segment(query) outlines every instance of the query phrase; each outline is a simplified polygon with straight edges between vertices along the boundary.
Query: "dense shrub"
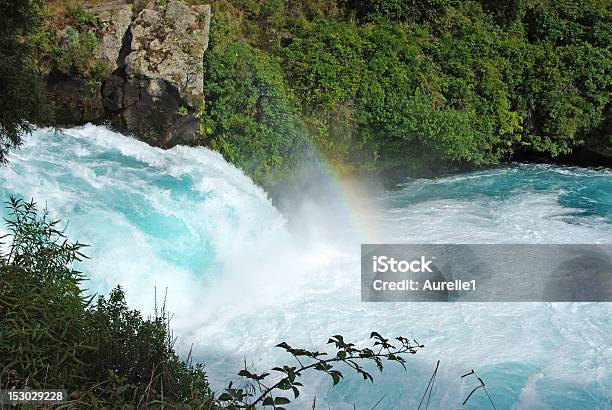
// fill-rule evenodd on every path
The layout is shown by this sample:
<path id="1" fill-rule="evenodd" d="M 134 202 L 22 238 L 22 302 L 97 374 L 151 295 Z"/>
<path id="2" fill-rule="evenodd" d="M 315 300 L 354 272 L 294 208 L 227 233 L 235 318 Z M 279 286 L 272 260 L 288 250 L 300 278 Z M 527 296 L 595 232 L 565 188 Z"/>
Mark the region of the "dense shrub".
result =
<path id="1" fill-rule="evenodd" d="M 470 113 L 468 134 L 474 138 L 473 150 L 469 157 L 463 158 L 476 164 L 494 164 L 510 157 L 513 152 L 521 141 L 523 111 L 519 101 L 515 100 L 517 86 L 521 83 L 526 68 L 514 62 L 522 60 L 527 46 L 519 29 L 511 36 L 494 23 L 491 17 L 484 14 L 478 4 L 467 2 L 457 9 L 448 9 L 444 15 L 425 25 L 425 30 L 419 38 L 419 43 L 427 56 L 431 58 L 440 71 L 439 88 L 449 106 Z"/>
<path id="2" fill-rule="evenodd" d="M 288 2 L 272 10 L 257 2 L 233 0 L 217 4 L 216 18 L 229 22 L 233 53 L 246 61 L 255 54 L 259 63 L 250 66 L 276 65 L 276 58 L 280 58 L 287 98 L 299 106 L 299 118 L 306 126 L 309 144 L 343 170 L 380 170 L 400 166 L 419 167 L 426 163 L 452 162 L 475 165 L 497 164 L 528 152 L 550 157 L 567 154 L 582 146 L 601 153 L 612 152 L 609 103 L 612 63 L 610 48 L 610 2 L 594 0 L 581 4 L 571 1 L 548 3 L 526 0 L 511 0 L 499 2 L 464 0 L 428 0 L 409 2 L 389 0 L 335 2 L 335 8 L 323 1 Z M 217 81 L 212 96 L 238 94 L 232 82 Z M 227 78 L 238 78 L 236 72 L 246 72 L 238 66 L 223 62 Z M 208 124 L 211 129 L 224 116 L 218 113 Z M 225 156 L 244 167 L 245 159 Z M 231 134 L 237 141 L 244 128 Z M 265 147 L 257 156 L 258 162 L 266 153 Z M 251 131 L 251 143 L 260 139 Z M 220 35 L 218 26 L 213 28 L 213 36 Z M 229 115 L 237 109 L 222 108 Z M 220 58 L 214 53 L 206 60 Z"/>
<path id="3" fill-rule="evenodd" d="M 51 113 L 42 81 L 37 76 L 34 68 L 28 63 L 31 56 L 31 48 L 22 38 L 39 26 L 42 17 L 43 0 L 33 0 L 18 2 L 6 0 L 0 0 L 0 151 L 0 163 L 5 162 L 8 151 L 21 144 L 21 139 L 24 134 L 32 130 L 32 123 L 45 123 L 51 119 Z"/>
<path id="4" fill-rule="evenodd" d="M 1 388 L 41 388 L 45 386 L 63 387 L 70 392 L 75 403 L 121 407 L 129 403 L 145 404 L 154 402 L 204 404 L 209 400 L 210 393 L 203 367 L 180 359 L 173 350 L 174 339 L 169 329 L 168 316 L 163 308 L 150 318 L 142 318 L 140 313 L 127 307 L 122 290 L 118 286 L 107 298 L 99 297 L 96 303 L 84 295 L 81 285 L 83 275 L 74 269 L 73 264 L 85 256 L 81 253 L 83 245 L 67 241 L 57 221 L 51 220 L 44 211 L 40 216 L 35 204 L 12 198 L 10 205 L 11 211 L 7 224 L 9 234 L 4 240 L 8 251 L 0 257 L 0 378 Z"/>
<path id="5" fill-rule="evenodd" d="M 511 111 L 507 88 L 493 65 L 473 54 L 467 46 L 459 49 L 453 59 L 449 59 L 450 46 L 441 39 L 435 45 L 427 41 L 432 36 L 415 25 L 410 30 L 393 23 L 381 23 L 361 27 L 348 23 L 332 23 L 322 22 L 301 34 L 288 47 L 281 49 L 288 80 L 299 97 L 306 115 L 322 122 L 326 135 L 337 135 L 336 127 L 350 130 L 351 135 L 341 141 L 334 141 L 333 148 L 346 153 L 344 161 L 358 161 L 360 168 L 377 169 L 400 165 L 418 165 L 425 155 L 432 159 L 461 160 L 479 164 L 497 162 L 507 149 L 507 143 L 520 128 L 518 115 Z M 323 147 L 331 147 L 331 140 L 322 136 Z M 348 120 L 336 121 L 348 112 L 350 116 Z M 494 138 L 506 140 L 499 144 Z M 473 77 L 474 72 L 481 73 L 479 77 Z"/>
<path id="6" fill-rule="evenodd" d="M 281 67 L 275 59 L 248 45 L 235 40 L 220 20 L 213 24 L 209 50 L 206 57 L 204 67 L 206 103 L 204 113 L 204 123 L 209 145 L 223 154 L 228 160 L 244 169 L 257 180 L 287 171 L 294 165 L 305 143 L 304 133 L 290 101 L 283 79 Z"/>
<path id="7" fill-rule="evenodd" d="M 56 221 L 51 221 L 45 213 L 39 218 L 34 204 L 12 199 L 12 210 L 7 226 L 9 230 L 9 249 L 0 261 L 0 356 L 2 360 L 2 386 L 21 386 L 41 387 L 46 384 L 74 386 L 86 378 L 87 371 L 81 362 L 89 350 L 87 329 L 82 326 L 88 315 L 86 308 L 88 303 L 79 287 L 83 275 L 72 269 L 72 263 L 82 257 L 80 244 L 65 243 Z"/>
<path id="8" fill-rule="evenodd" d="M 522 14 L 522 20 L 530 45 L 527 63 L 530 69 L 524 81 L 525 87 L 518 92 L 527 102 L 526 131 L 531 137 L 533 150 L 555 153 L 569 153 L 575 146 L 584 144 L 591 150 L 610 155 L 612 151 L 612 134 L 610 130 L 610 101 L 612 78 L 612 5 L 607 1 L 594 0 L 582 2 L 562 0 L 550 4 L 545 7 L 540 4 L 527 4 Z"/>
<path id="9" fill-rule="evenodd" d="M 355 13 L 356 17 L 362 21 L 373 21 L 383 19 L 394 21 L 423 21 L 435 17 L 444 11 L 444 9 L 454 4 L 460 3 L 456 0 L 415 0 L 411 1 L 401 0 L 347 0 L 347 8 Z"/>

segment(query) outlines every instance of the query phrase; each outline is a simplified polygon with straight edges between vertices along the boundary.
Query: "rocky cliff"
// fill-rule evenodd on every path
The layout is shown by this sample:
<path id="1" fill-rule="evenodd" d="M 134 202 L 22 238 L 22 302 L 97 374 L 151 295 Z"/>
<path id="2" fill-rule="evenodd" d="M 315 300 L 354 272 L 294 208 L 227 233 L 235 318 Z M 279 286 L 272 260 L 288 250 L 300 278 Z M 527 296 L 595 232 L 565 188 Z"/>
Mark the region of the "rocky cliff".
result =
<path id="1" fill-rule="evenodd" d="M 87 122 L 108 123 L 115 129 L 129 133 L 153 145 L 166 148 L 179 144 L 197 144 L 199 123 L 198 112 L 203 103 L 203 82 L 202 61 L 207 48 L 211 13 L 209 5 L 192 6 L 178 0 L 144 6 L 141 10 L 135 11 L 136 6 L 115 0 L 90 9 L 96 16 L 95 33 L 99 40 L 95 48 L 95 62 L 106 69 L 98 82 L 70 75 L 51 73 L 47 81 L 49 92 L 55 101 L 58 124 L 64 126 L 76 125 Z"/>

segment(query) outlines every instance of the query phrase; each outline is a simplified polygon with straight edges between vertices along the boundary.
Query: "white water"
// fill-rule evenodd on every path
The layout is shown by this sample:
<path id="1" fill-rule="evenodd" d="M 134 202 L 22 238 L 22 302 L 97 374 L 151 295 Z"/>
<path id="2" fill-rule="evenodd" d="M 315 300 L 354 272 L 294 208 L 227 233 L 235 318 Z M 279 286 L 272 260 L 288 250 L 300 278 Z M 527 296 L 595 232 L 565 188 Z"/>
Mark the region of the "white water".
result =
<path id="1" fill-rule="evenodd" d="M 392 365 L 372 385 L 350 376 L 333 390 L 327 378 L 312 378 L 299 407 L 309 406 L 316 392 L 318 403 L 328 403 L 334 408 L 370 408 L 384 396 L 378 408 L 416 408 L 438 358 L 442 363 L 432 397 L 432 408 L 458 408 L 474 385 L 458 377 L 474 368 L 485 381 L 497 408 L 612 409 L 612 327 L 610 304 L 364 304 L 359 301 L 359 244 L 368 240 L 344 213 L 341 193 L 332 194 L 323 202 L 308 200 L 287 220 L 272 206 L 264 191 L 210 150 L 179 147 L 165 152 L 99 127 L 87 126 L 57 133 L 47 130 L 36 131 L 0 171 L 3 201 L 10 192 L 45 203 L 54 215 L 68 221 L 69 237 L 92 245 L 81 268 L 91 276 L 90 289 L 104 293 L 119 283 L 127 289 L 128 303 L 145 311 L 151 310 L 155 286 L 159 293 L 168 290 L 168 304 L 182 352 L 192 344 L 196 357 L 206 363 L 213 386 L 220 388 L 240 369 L 244 357 L 260 371 L 289 359 L 273 346 L 282 340 L 300 347 L 322 349 L 329 336 L 337 333 L 362 344 L 373 329 L 390 336 L 402 335 L 422 341 L 427 347 L 410 359 L 407 374 Z M 358 216 L 360 224 L 376 230 L 382 242 L 509 243 L 612 243 L 612 176 L 611 172 L 540 166 L 517 166 L 430 181 L 411 181 L 397 190 L 362 199 L 370 213 Z M 470 399 L 471 408 L 490 408 L 482 392 Z"/>

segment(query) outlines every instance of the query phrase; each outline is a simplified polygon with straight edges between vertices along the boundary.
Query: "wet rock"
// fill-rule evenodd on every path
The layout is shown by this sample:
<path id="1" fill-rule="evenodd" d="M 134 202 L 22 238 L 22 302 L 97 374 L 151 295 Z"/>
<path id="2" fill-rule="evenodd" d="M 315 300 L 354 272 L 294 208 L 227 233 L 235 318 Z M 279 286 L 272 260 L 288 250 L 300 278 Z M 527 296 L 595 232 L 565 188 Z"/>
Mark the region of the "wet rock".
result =
<path id="1" fill-rule="evenodd" d="M 99 84 L 81 79 L 75 79 L 62 76 L 53 76 L 48 79 L 47 84 L 47 91 L 51 99 L 54 103 L 55 115 L 55 122 L 56 126 L 62 127 L 93 122 L 104 116 L 105 111 L 102 102 Z"/>
<path id="2" fill-rule="evenodd" d="M 144 79 L 127 79 L 115 74 L 106 81 L 102 90 L 104 105 L 107 111 L 112 113 L 110 120 L 114 127 L 120 131 L 129 133 L 152 145 L 167 148 L 180 144 L 189 145 L 195 145 L 198 141 L 198 134 L 199 120 L 192 109 L 187 108 L 178 90 L 171 84 L 159 79 L 152 80 Z"/>

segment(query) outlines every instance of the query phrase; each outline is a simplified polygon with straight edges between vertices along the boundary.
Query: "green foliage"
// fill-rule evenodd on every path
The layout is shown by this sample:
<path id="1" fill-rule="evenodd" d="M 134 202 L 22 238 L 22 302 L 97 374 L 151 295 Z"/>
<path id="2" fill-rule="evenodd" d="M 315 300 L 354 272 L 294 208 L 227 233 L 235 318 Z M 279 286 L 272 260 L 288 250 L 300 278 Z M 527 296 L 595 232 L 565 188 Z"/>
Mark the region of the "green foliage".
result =
<path id="1" fill-rule="evenodd" d="M 169 405 L 184 403 L 211 408 L 210 392 L 203 367 L 180 359 L 173 350 L 174 341 L 165 308 L 155 312 L 154 317 L 143 319 L 140 313 L 127 307 L 121 287 L 117 287 L 107 298 L 99 297 L 96 304 L 82 293 L 83 274 L 73 269 L 73 264 L 83 258 L 83 244 L 68 242 L 58 221 L 51 220 L 46 212 L 39 213 L 34 203 L 11 198 L 9 205 L 10 213 L 6 223 L 9 234 L 2 239 L 8 242 L 8 251 L 0 257 L 0 340 L 0 382 L 4 388 L 39 388 L 50 386 L 66 388 L 71 392 L 73 406 L 79 408 L 84 406 L 120 408 L 130 404 L 165 403 Z"/>
<path id="2" fill-rule="evenodd" d="M 399 0 L 348 0 L 347 5 L 348 9 L 354 11 L 357 18 L 363 21 L 373 21 L 383 19 L 393 21 L 422 21 L 433 17 L 443 12 L 445 8 L 457 3 L 457 0 L 417 0 L 413 1 Z"/>
<path id="3" fill-rule="evenodd" d="M 80 27 L 92 26 L 97 24 L 97 17 L 92 13 L 86 10 L 81 4 L 75 3 L 70 3 L 66 5 L 64 14 L 68 19 L 76 21 L 77 25 Z"/>
<path id="4" fill-rule="evenodd" d="M 217 21 L 213 27 L 210 48 L 206 56 L 204 69 L 206 102 L 203 118 L 210 146 L 218 150 L 230 161 L 246 170 L 257 180 L 261 181 L 264 177 L 288 171 L 295 162 L 304 142 L 303 132 L 288 96 L 279 63 L 274 59 L 267 57 L 260 51 L 246 44 L 235 41 L 228 32 L 227 25 L 223 30 L 223 21 Z"/>
<path id="5" fill-rule="evenodd" d="M 406 2 L 390 0 L 336 2 L 333 8 L 325 1 L 290 1 L 271 8 L 272 2 L 229 0 L 217 2 L 212 37 L 232 38 L 228 49 L 251 67 L 275 66 L 280 57 L 286 100 L 298 104 L 297 122 L 304 123 L 310 144 L 300 147 L 313 147 L 344 171 L 378 171 L 396 167 L 418 167 L 450 162 L 475 165 L 498 164 L 530 151 L 551 157 L 568 154 L 581 145 L 604 154 L 612 151 L 609 102 L 612 64 L 611 51 L 611 4 L 605 0 L 544 2 L 533 0 L 506 0 L 499 2 L 467 0 L 423 0 Z M 205 128 L 218 130 L 221 118 L 242 118 L 251 104 L 234 103 L 218 105 L 220 95 L 254 95 L 234 87 L 234 81 L 222 81 L 219 74 L 208 91 L 215 101 L 215 116 L 208 115 Z M 235 127 L 231 138 L 216 138 L 213 146 L 223 151 L 227 158 L 250 172 L 248 150 L 237 149 L 238 134 L 246 141 L 246 127 Z M 210 69 L 218 61 L 226 72 L 224 77 L 252 83 L 253 71 L 213 53 L 205 56 Z M 248 129 L 254 144 L 265 134 L 251 132 L 262 120 L 254 115 Z M 265 155 L 277 155 L 268 147 L 258 151 L 254 162 L 260 162 Z"/>
<path id="6" fill-rule="evenodd" d="M 94 31 L 85 31 L 81 32 L 71 26 L 66 26 L 64 33 L 63 39 L 61 40 L 62 46 L 56 48 L 54 58 L 54 68 L 66 74 L 77 76 L 92 77 L 99 76 L 100 72 L 105 73 L 105 68 L 101 69 L 94 58 L 94 54 L 99 41 Z"/>
<path id="7" fill-rule="evenodd" d="M 553 155 L 570 153 L 576 145 L 586 144 L 590 150 L 609 154 L 612 150 L 612 135 L 609 128 L 610 118 L 610 85 L 612 81 L 612 28 L 612 3 L 605 1 L 590 1 L 579 3 L 563 0 L 544 7 L 538 4 L 526 8 L 523 18 L 526 34 L 532 43 L 526 60 L 529 70 L 520 94 L 524 96 L 527 105 L 526 130 L 533 150 L 547 152 Z"/>
<path id="8" fill-rule="evenodd" d="M 335 145 L 333 149 L 344 152 L 344 161 L 357 161 L 360 167 L 373 170 L 402 165 L 420 165 L 423 158 L 470 161 L 477 164 L 494 162 L 502 156 L 506 144 L 520 128 L 518 115 L 512 112 L 505 87 L 494 65 L 472 55 L 466 45 L 466 55 L 456 54 L 449 60 L 450 44 L 427 44 L 430 34 L 412 26 L 410 31 L 394 23 L 381 23 L 359 27 L 351 23 L 336 23 L 322 22 L 301 34 L 287 47 L 280 50 L 287 68 L 286 75 L 303 104 L 303 111 L 312 118 L 319 120 L 318 126 L 323 127 L 327 135 L 337 135 L 336 127 L 352 129 L 352 135 L 342 141 L 343 146 Z M 490 138 L 504 133 L 505 143 L 498 144 Z M 455 70 L 456 76 L 446 75 L 445 66 Z M 481 78 L 470 77 L 474 71 L 482 72 Z M 468 78 L 457 78 L 460 73 L 467 73 Z M 472 38 L 479 38 L 480 33 L 472 33 Z M 337 121 L 348 112 L 349 118 Z M 458 66 L 467 62 L 467 68 Z M 435 49 L 436 55 L 427 51 Z M 336 152 L 332 156 L 343 157 Z"/>
<path id="9" fill-rule="evenodd" d="M 83 278 L 81 274 L 72 269 L 73 262 L 82 259 L 81 244 L 66 242 L 57 221 L 50 220 L 45 211 L 39 219 L 35 204 L 12 198 L 10 203 L 11 211 L 7 224 L 10 240 L 8 252 L 0 260 L 0 340 L 0 355 L 3 359 L 1 374 L 2 385 L 41 387 L 45 385 L 75 385 L 85 378 L 86 371 L 81 361 L 88 349 L 86 329 L 81 326 L 87 315 L 85 308 L 89 302 L 82 296 L 79 285 Z"/>
<path id="10" fill-rule="evenodd" d="M 110 294 L 107 299 L 101 296 L 90 310 L 91 316 L 89 330 L 93 349 L 84 357 L 84 361 L 93 365 L 88 370 L 89 380 L 112 380 L 116 378 L 123 386 L 119 392 L 111 383 L 97 387 L 96 397 L 106 397 L 118 404 L 129 403 L 135 396 L 146 403 L 163 397 L 174 402 L 189 402 L 194 405 L 194 400 L 204 402 L 210 394 L 207 379 L 201 364 L 192 364 L 189 358 L 183 362 L 174 351 L 174 339 L 170 330 L 169 318 L 164 306 L 150 318 L 144 319 L 139 311 L 128 308 L 122 288 L 117 286 Z M 87 400 L 86 389 L 81 388 L 75 396 Z"/>
<path id="11" fill-rule="evenodd" d="M 246 25 L 241 29 L 247 38 L 252 38 L 257 39 L 255 44 L 264 48 L 274 44 L 281 34 L 285 16 L 285 0 L 272 0 L 264 1 L 248 0 L 243 2 L 243 6 L 246 13 Z"/>
<path id="12" fill-rule="evenodd" d="M 46 75 L 51 73 L 58 72 L 68 76 L 101 81 L 109 73 L 109 69 L 104 62 L 94 56 L 100 41 L 97 34 L 99 23 L 98 18 L 79 4 L 68 3 L 65 8 L 63 14 L 55 15 L 47 10 L 43 19 L 44 23 L 28 34 L 27 41 L 32 47 L 33 52 L 32 59 L 40 74 Z"/>
<path id="13" fill-rule="evenodd" d="M 0 163 L 5 162 L 9 150 L 20 145 L 22 136 L 32 131 L 32 124 L 45 123 L 51 118 L 51 113 L 42 82 L 37 76 L 34 69 L 28 64 L 32 51 L 28 43 L 23 40 L 24 36 L 36 29 L 39 25 L 41 20 L 43 1 L 32 0 L 16 2 L 5 0 L 0 0 L 0 80 L 0 122 Z"/>
<path id="14" fill-rule="evenodd" d="M 362 56 L 369 44 L 362 37 L 363 30 L 350 23 L 323 21 L 312 26 L 312 28 L 298 33 L 289 46 L 280 50 L 286 67 L 286 75 L 307 111 L 314 112 L 319 109 L 326 110 L 336 110 L 340 104 L 356 94 L 363 76 L 365 65 Z"/>
<path id="15" fill-rule="evenodd" d="M 177 114 L 184 116 L 188 114 L 188 110 L 187 107 L 183 106 L 181 106 L 177 108 Z"/>
<path id="16" fill-rule="evenodd" d="M 467 159 L 477 164 L 497 163 L 508 157 L 521 142 L 522 120 L 522 113 L 514 97 L 515 87 L 520 84 L 525 68 L 515 64 L 516 60 L 521 58 L 527 46 L 519 30 L 512 38 L 498 26 L 494 24 L 492 19 L 483 13 L 479 5 L 467 3 L 460 9 L 449 9 L 446 14 L 426 26 L 426 36 L 420 42 L 426 54 L 430 56 L 438 67 L 440 72 L 439 87 L 447 102 L 453 108 L 470 111 L 469 132 L 475 138 L 474 151 Z"/>
<path id="17" fill-rule="evenodd" d="M 293 27 L 307 26 L 314 20 L 322 18 L 339 17 L 343 12 L 340 1 L 334 0 L 289 0 L 285 1 L 275 0 L 262 1 L 256 0 L 217 0 L 212 3 L 214 17 L 213 22 L 223 20 L 231 25 L 231 31 L 234 38 L 262 50 L 268 50 L 273 47 L 278 46 L 280 42 L 291 38 Z M 215 34 L 214 30 L 210 33 Z"/>

